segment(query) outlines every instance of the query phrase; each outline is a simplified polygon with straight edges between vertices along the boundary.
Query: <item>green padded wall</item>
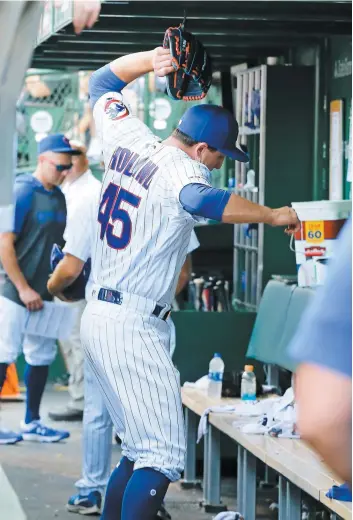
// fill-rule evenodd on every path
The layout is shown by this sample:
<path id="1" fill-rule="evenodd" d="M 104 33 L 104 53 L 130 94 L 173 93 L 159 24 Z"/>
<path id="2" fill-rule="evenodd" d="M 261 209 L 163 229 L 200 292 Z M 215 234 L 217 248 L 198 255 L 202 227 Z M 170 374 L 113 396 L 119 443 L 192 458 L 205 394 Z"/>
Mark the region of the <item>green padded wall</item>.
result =
<path id="1" fill-rule="evenodd" d="M 224 361 L 226 371 L 243 369 L 246 358 L 246 353 L 256 314 L 247 312 L 210 312 L 181 311 L 171 313 L 176 327 L 176 348 L 174 356 L 174 362 L 180 372 L 181 384 L 187 381 L 193 382 L 208 373 L 209 362 L 215 352 L 220 352 Z M 256 367 L 256 374 L 261 382 L 263 379 L 263 371 L 259 363 Z"/>
<path id="2" fill-rule="evenodd" d="M 289 205 L 293 202 L 311 200 L 312 196 L 313 162 L 313 139 L 314 67 L 287 67 L 275 66 L 267 68 L 266 150 L 265 205 L 273 208 Z M 296 274 L 295 256 L 289 247 L 289 237 L 283 233 L 283 229 L 264 226 L 263 289 L 273 273 L 283 275 Z"/>

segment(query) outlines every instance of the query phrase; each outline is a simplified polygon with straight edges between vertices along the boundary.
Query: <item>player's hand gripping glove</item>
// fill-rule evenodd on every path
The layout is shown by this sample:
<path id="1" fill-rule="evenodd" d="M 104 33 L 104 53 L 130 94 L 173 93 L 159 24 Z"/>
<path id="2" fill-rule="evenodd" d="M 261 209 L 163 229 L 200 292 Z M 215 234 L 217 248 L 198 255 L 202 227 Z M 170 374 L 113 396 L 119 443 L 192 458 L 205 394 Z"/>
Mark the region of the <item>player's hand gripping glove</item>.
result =
<path id="1" fill-rule="evenodd" d="M 186 31 L 184 25 L 185 20 L 179 27 L 171 27 L 166 30 L 163 44 L 163 48 L 169 49 L 172 57 L 172 61 L 175 71 L 166 76 L 167 88 L 168 95 L 173 99 L 186 101 L 199 100 L 205 97 L 211 85 L 212 79 L 212 73 L 211 60 L 201 42 L 196 39 L 191 33 Z"/>
<path id="2" fill-rule="evenodd" d="M 62 294 L 69 300 L 80 300 L 85 298 L 85 288 L 90 274 L 91 268 L 91 259 L 88 259 L 84 265 L 83 269 L 78 277 L 70 286 L 63 290 Z M 50 259 L 50 263 L 52 272 L 54 271 L 59 262 L 63 259 L 65 255 L 61 249 L 61 247 L 54 243 L 52 250 Z"/>

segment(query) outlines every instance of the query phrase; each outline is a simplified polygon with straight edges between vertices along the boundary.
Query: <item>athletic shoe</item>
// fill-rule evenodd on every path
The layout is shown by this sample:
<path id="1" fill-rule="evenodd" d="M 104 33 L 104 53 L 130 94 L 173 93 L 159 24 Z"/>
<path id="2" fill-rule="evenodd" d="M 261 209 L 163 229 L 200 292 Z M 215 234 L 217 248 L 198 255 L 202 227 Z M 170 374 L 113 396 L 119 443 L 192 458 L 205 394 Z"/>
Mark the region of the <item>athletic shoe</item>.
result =
<path id="1" fill-rule="evenodd" d="M 56 379 L 53 386 L 57 389 L 67 389 L 69 382 L 70 374 L 68 373 L 66 373 Z"/>
<path id="2" fill-rule="evenodd" d="M 23 439 L 21 435 L 9 430 L 4 429 L 0 429 L 0 445 L 11 444 L 15 444 L 18 442 L 22 441 Z"/>
<path id="3" fill-rule="evenodd" d="M 79 494 L 71 496 L 68 502 L 66 507 L 69 512 L 78 513 L 84 515 L 97 515 L 101 514 L 101 509 L 102 499 L 101 494 L 97 491 L 93 491 L 87 496 L 83 496 Z"/>
<path id="4" fill-rule="evenodd" d="M 166 509 L 164 504 L 163 502 L 157 514 L 156 520 L 171 520 L 171 516 L 167 510 Z"/>
<path id="5" fill-rule="evenodd" d="M 34 421 L 26 425 L 22 420 L 21 425 L 21 433 L 24 440 L 39 442 L 52 443 L 60 441 L 69 437 L 70 435 L 69 431 L 60 430 L 56 430 L 48 427 L 44 425 L 39 421 Z"/>
<path id="6" fill-rule="evenodd" d="M 82 421 L 83 417 L 83 411 L 74 409 L 73 408 L 65 407 L 66 408 L 57 409 L 52 411 L 48 413 L 49 418 L 54 421 Z"/>

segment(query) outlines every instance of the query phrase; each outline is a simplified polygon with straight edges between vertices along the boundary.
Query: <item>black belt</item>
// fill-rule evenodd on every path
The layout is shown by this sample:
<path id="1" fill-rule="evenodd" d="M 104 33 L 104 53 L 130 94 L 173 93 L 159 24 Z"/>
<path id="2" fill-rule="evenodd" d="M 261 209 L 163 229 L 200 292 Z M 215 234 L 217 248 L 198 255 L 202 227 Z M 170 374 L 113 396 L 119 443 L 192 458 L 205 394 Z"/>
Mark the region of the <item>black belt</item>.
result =
<path id="1" fill-rule="evenodd" d="M 98 294 L 98 300 L 119 305 L 122 305 L 123 301 L 123 293 L 118 291 L 109 289 L 101 288 Z M 170 314 L 170 310 L 166 310 L 163 316 L 161 314 L 165 307 L 160 305 L 156 304 L 154 309 L 151 314 L 166 321 Z"/>

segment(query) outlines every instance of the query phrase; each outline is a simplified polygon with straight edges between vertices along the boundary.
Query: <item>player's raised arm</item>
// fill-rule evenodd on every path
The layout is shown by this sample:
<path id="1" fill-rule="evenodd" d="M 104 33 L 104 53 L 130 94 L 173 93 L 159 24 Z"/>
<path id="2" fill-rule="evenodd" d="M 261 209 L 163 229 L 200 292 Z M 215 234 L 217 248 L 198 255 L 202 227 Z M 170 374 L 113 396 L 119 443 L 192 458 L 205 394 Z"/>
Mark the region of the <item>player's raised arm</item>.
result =
<path id="1" fill-rule="evenodd" d="M 157 76 L 163 77 L 173 72 L 172 59 L 169 49 L 165 49 L 161 47 L 158 47 L 150 51 L 136 53 L 123 56 L 110 63 L 110 69 L 114 74 L 127 84 L 144 74 L 154 71 Z"/>
<path id="2" fill-rule="evenodd" d="M 165 76 L 174 70 L 172 66 L 172 59 L 169 50 L 159 47 L 154 50 L 130 54 L 120 57 L 94 72 L 91 77 L 90 82 L 89 89 L 91 104 L 92 108 L 98 99 L 107 92 L 121 92 L 125 86 L 146 73 L 154 71 L 156 75 L 161 77 Z"/>

